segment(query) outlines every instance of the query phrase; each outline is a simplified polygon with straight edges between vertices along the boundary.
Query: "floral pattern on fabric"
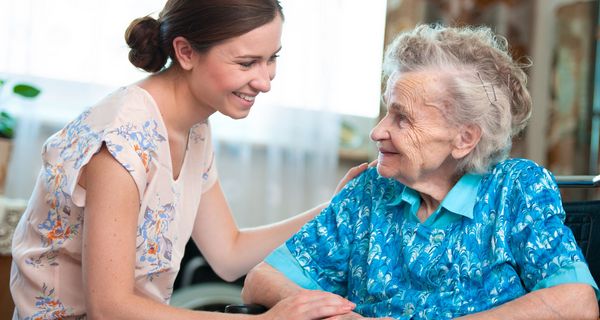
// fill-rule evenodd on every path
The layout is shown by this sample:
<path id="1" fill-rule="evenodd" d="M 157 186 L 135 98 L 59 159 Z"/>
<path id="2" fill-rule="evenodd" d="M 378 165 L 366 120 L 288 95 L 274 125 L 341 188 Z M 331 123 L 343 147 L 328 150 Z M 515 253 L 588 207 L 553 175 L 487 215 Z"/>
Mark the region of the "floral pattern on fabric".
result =
<path id="1" fill-rule="evenodd" d="M 47 141 L 45 148 L 55 148 L 60 150 L 61 162 L 53 163 L 45 163 L 43 169 L 43 176 L 48 190 L 52 190 L 46 197 L 46 201 L 50 208 L 45 221 L 38 226 L 40 233 L 44 235 L 42 239 L 43 247 L 48 247 L 51 251 L 43 253 L 36 259 L 28 259 L 32 265 L 44 265 L 44 259 L 53 256 L 50 252 L 74 235 L 80 232 L 83 217 L 71 217 L 70 195 L 67 191 L 67 184 L 70 179 L 67 175 L 64 165 L 69 165 L 78 170 L 99 146 L 103 136 L 114 133 L 124 138 L 131 146 L 126 146 L 115 143 L 109 140 L 105 142 L 112 155 L 117 157 L 124 147 L 132 147 L 140 158 L 147 172 L 149 164 L 158 148 L 158 144 L 167 140 L 157 131 L 158 125 L 157 120 L 147 120 L 140 127 L 132 123 L 127 123 L 117 128 L 100 133 L 94 132 L 85 121 L 90 114 L 89 109 Z M 129 171 L 135 170 L 125 162 L 124 167 Z M 49 265 L 56 265 L 57 261 L 48 259 Z"/>
<path id="2" fill-rule="evenodd" d="M 195 125 L 190 132 L 180 177 L 174 182 L 166 128 L 158 107 L 150 94 L 138 86 L 133 85 L 119 89 L 89 109 L 48 139 L 42 151 L 43 166 L 28 206 L 15 231 L 12 248 L 13 264 L 11 271 L 11 290 L 18 319 L 40 319 L 85 318 L 86 312 L 82 274 L 82 230 L 87 192 L 78 182 L 82 169 L 104 144 L 115 160 L 129 172 L 139 194 L 140 207 L 137 213 L 136 252 L 134 275 L 136 292 L 153 300 L 168 303 L 184 250 L 193 230 L 203 191 L 207 190 L 218 180 L 216 168 L 212 162 L 214 156 L 208 122 Z"/>
<path id="3" fill-rule="evenodd" d="M 57 163 L 44 162 L 42 169 L 41 178 L 45 183 L 47 190 L 52 190 L 46 196 L 45 200 L 49 208 L 44 221 L 37 226 L 41 235 L 42 246 L 50 249 L 35 259 L 28 259 L 29 264 L 37 266 L 44 265 L 46 260 L 49 265 L 57 266 L 55 250 L 67 240 L 78 234 L 81 228 L 83 218 L 79 215 L 71 216 L 71 198 L 66 189 L 69 178 L 65 169 L 66 162 L 75 167 L 79 168 L 92 147 L 98 144 L 100 138 L 97 133 L 93 133 L 89 126 L 84 123 L 85 119 L 90 115 L 89 109 L 56 134 L 52 136 L 44 146 L 44 150 L 51 148 L 60 148 L 60 157 L 65 161 Z"/>
<path id="4" fill-rule="evenodd" d="M 563 223 L 565 215 L 556 183 L 549 172 L 530 161 L 521 159 L 510 159 L 499 164 L 481 180 L 472 219 L 463 216 L 442 226 L 429 226 L 409 217 L 408 203 L 390 204 L 406 187 L 395 180 L 379 176 L 374 167 L 349 183 L 320 215 L 306 225 L 285 244 L 308 275 L 323 289 L 346 297 L 357 304 L 356 312 L 369 317 L 391 316 L 400 319 L 448 319 L 492 308 L 523 295 L 533 289 L 535 285 L 561 268 L 584 260 L 571 232 Z"/>
<path id="5" fill-rule="evenodd" d="M 142 225 L 138 227 L 138 241 L 142 241 L 137 247 L 139 257 L 137 258 L 140 262 L 150 266 L 150 270 L 146 277 L 151 281 L 166 269 L 170 268 L 170 264 L 172 257 L 173 242 L 169 238 L 165 236 L 169 230 L 169 225 L 174 219 L 174 213 L 175 205 L 168 203 L 156 209 L 146 208 Z"/>
<path id="6" fill-rule="evenodd" d="M 36 297 L 35 306 L 39 311 L 29 317 L 26 317 L 25 320 L 51 320 L 62 319 L 68 316 L 68 310 L 59 300 L 55 298 L 54 294 L 55 290 L 54 289 L 50 289 L 44 284 L 41 295 Z"/>
<path id="7" fill-rule="evenodd" d="M 149 164 L 152 160 L 156 151 L 158 148 L 158 144 L 165 142 L 166 138 L 158 132 L 158 122 L 155 120 L 150 120 L 144 122 L 140 128 L 131 123 L 123 125 L 115 130 L 116 134 L 126 139 L 131 145 L 140 158 L 147 173 L 149 169 Z M 121 151 L 122 147 L 117 145 L 116 148 L 109 148 L 109 150 Z M 127 170 L 132 172 L 133 168 L 125 164 Z"/>

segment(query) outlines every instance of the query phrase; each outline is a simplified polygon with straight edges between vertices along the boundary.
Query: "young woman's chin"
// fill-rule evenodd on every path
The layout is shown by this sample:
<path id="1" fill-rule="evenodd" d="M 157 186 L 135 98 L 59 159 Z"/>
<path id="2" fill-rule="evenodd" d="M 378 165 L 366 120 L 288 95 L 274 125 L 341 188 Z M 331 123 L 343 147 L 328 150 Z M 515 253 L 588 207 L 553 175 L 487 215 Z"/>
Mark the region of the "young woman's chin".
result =
<path id="1" fill-rule="evenodd" d="M 237 114 L 233 115 L 229 114 L 227 116 L 232 119 L 237 120 L 243 119 L 247 117 L 248 115 L 248 113 L 242 115 L 241 114 Z"/>
<path id="2" fill-rule="evenodd" d="M 241 99 L 235 95 L 232 100 L 226 102 L 225 106 L 219 111 L 224 115 L 236 120 L 246 118 L 249 114 L 254 103 L 254 101 L 249 102 Z"/>
<path id="3" fill-rule="evenodd" d="M 242 109 L 238 107 L 239 108 L 232 108 L 226 109 L 221 111 L 222 114 L 232 119 L 237 120 L 246 118 L 250 113 L 250 109 Z"/>

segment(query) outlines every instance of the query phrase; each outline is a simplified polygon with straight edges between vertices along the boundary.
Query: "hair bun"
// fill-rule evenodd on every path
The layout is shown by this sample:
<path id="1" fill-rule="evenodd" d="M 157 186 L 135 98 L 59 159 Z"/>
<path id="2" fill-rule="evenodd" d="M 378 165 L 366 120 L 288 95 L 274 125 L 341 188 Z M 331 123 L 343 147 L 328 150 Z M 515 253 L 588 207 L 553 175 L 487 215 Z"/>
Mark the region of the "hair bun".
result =
<path id="1" fill-rule="evenodd" d="M 133 20 L 130 24 L 125 33 L 125 39 L 127 44 L 131 49 L 129 53 L 129 61 L 135 66 L 149 72 L 156 72 L 161 70 L 167 62 L 167 56 L 161 47 L 160 42 L 160 23 L 155 19 L 149 16 L 146 16 Z"/>

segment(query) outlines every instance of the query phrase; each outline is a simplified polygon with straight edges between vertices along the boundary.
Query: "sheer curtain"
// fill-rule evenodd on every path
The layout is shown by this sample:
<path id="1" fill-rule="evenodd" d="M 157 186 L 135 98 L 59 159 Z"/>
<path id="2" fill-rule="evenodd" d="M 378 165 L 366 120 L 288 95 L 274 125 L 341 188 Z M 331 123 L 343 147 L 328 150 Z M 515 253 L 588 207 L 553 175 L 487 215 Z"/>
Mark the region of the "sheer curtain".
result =
<path id="1" fill-rule="evenodd" d="M 345 114 L 367 117 L 377 117 L 380 91 L 380 73 L 386 0 L 364 2 L 351 0 L 281 0 L 285 16 L 281 55 L 271 92 L 260 95 L 248 118 L 237 122 L 216 114 L 211 117 L 218 166 L 223 187 L 240 226 L 252 226 L 285 218 L 329 199 L 340 176 L 337 172 L 340 123 Z M 76 113 L 96 102 L 98 93 L 138 80 L 145 75 L 128 64 L 126 46 L 123 39 L 124 30 L 133 18 L 156 13 L 164 4 L 165 0 L 127 0 L 79 1 L 73 0 L 0 0 L 0 40 L 4 47 L 0 51 L 0 72 L 41 77 L 47 80 L 62 79 L 63 88 L 51 93 L 42 86 L 42 94 L 36 103 L 45 102 L 43 95 L 62 96 L 70 113 Z M 43 130 L 17 129 L 15 149 L 9 175 L 19 176 L 28 157 L 39 157 L 40 143 L 50 131 L 46 123 Z M 35 128 L 48 119 L 35 113 L 27 113 L 20 117 L 20 128 Z M 69 83 L 76 83 L 79 91 L 84 86 L 90 87 L 89 99 L 78 97 L 74 102 L 71 98 Z M 33 182 L 12 180 L 8 183 L 24 185 L 14 197 L 28 198 Z M 58 108 L 64 113 L 65 107 L 53 106 L 36 106 L 36 108 Z M 51 128 L 57 130 L 61 121 L 53 121 Z M 26 131 L 37 137 L 23 138 Z"/>
<path id="2" fill-rule="evenodd" d="M 345 113 L 366 117 L 376 117 L 379 108 L 381 59 L 383 51 L 383 36 L 386 2 L 382 0 L 367 3 L 347 0 L 282 0 L 285 18 L 281 52 L 276 77 L 272 84 L 272 91 L 258 97 L 258 103 L 246 120 L 236 121 L 217 116 L 212 118 L 213 130 L 219 138 L 217 151 L 220 174 L 226 194 L 241 226 L 249 226 L 284 218 L 330 199 L 340 176 L 337 172 L 340 124 Z"/>
<path id="3" fill-rule="evenodd" d="M 89 0 L 85 1 L 71 0 L 0 0 L 0 38 L 2 45 L 0 52 L 0 71 L 5 72 L 116 86 L 126 84 L 145 76 L 130 65 L 127 59 L 128 50 L 124 40 L 124 32 L 132 19 L 154 13 L 164 5 L 165 0 L 105 0 L 99 1 Z"/>

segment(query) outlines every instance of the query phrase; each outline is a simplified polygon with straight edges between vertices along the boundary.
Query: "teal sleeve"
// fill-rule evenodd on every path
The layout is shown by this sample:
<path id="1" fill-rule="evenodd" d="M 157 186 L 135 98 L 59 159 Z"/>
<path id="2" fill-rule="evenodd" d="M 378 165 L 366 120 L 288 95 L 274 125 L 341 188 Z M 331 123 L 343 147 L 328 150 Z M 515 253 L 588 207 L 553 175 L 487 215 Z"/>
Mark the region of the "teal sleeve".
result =
<path id="1" fill-rule="evenodd" d="M 539 282 L 532 290 L 535 290 L 552 287 L 558 285 L 570 283 L 578 283 L 587 284 L 593 287 L 595 291 L 597 299 L 600 299 L 600 292 L 598 286 L 592 276 L 586 263 L 582 262 L 574 262 L 573 264 L 563 267 L 553 274 Z"/>
<path id="2" fill-rule="evenodd" d="M 304 289 L 315 290 L 322 290 L 320 286 L 308 275 L 304 271 L 296 259 L 290 252 L 285 243 L 271 253 L 265 260 L 265 262 L 280 272 L 292 281 Z"/>

